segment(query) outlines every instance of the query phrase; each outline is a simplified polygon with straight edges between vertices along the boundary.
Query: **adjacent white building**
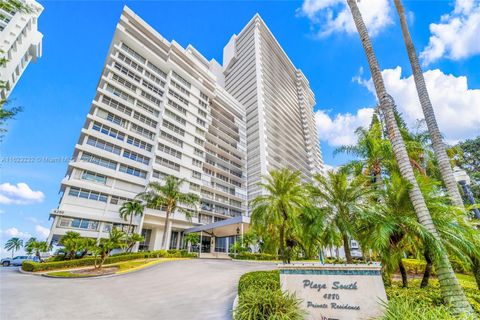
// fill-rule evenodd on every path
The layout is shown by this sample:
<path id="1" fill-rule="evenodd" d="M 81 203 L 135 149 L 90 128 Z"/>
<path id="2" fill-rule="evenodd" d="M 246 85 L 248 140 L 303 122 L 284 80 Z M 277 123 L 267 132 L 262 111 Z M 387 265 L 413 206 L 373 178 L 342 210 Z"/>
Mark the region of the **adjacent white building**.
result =
<path id="1" fill-rule="evenodd" d="M 4 84 L 0 90 L 0 99 L 7 99 L 23 73 L 31 61 L 36 61 L 42 54 L 42 39 L 43 35 L 38 31 L 38 19 L 44 8 L 37 2 L 33 0 L 25 0 L 21 1 L 29 8 L 29 12 L 7 11 L 0 8 L 0 57 L 7 60 L 5 66 L 0 67 L 0 82 Z"/>
<path id="2" fill-rule="evenodd" d="M 274 62 L 272 68 L 281 67 L 279 75 L 289 75 L 285 83 L 273 84 L 275 75 L 250 71 L 249 77 L 259 77 L 265 84 L 255 87 L 254 100 L 263 100 L 262 104 L 251 105 L 241 93 L 249 88 L 233 83 L 242 66 L 237 62 L 244 58 L 239 45 L 232 50 L 232 41 L 227 46 L 224 67 L 214 60 L 209 61 L 191 46 L 184 48 L 174 41 L 170 43 L 126 6 L 116 29 L 94 99 L 61 187 L 62 196 L 58 208 L 52 211 L 53 223 L 48 241 L 56 242 L 68 231 L 75 230 L 85 237 L 97 238 L 106 237 L 112 228 L 128 229 L 126 222 L 120 219 L 118 211 L 122 203 L 143 192 L 150 181 L 161 181 L 164 176 L 171 175 L 188 180 L 183 186 L 183 191 L 197 193 L 202 199 L 191 221 L 179 212 L 174 214 L 167 242 L 167 248 L 181 248 L 184 234 L 195 230 L 204 232 L 203 241 L 204 250 L 227 252 L 236 235 L 248 228 L 247 184 L 252 190 L 258 175 L 272 168 L 288 165 L 300 170 L 307 179 L 322 166 L 315 130 L 310 127 L 314 100 L 307 81 L 294 67 L 257 14 L 246 28 L 260 22 L 267 32 L 264 36 L 275 43 L 275 49 L 283 54 L 281 62 Z M 166 212 L 147 209 L 144 215 L 134 220 L 133 231 L 144 234 L 145 240 L 139 249 L 160 250 Z M 272 92 L 280 84 L 288 93 Z M 268 99 L 267 94 L 278 94 L 280 100 Z M 263 123 L 262 130 L 255 130 L 255 121 Z M 259 108 L 255 120 L 249 114 Z M 255 169 L 257 161 L 263 169 Z M 275 112 L 275 102 L 280 110 Z"/>
<path id="3" fill-rule="evenodd" d="M 257 13 L 239 34 L 232 37 L 224 50 L 225 88 L 244 105 L 246 112 L 247 142 L 247 166 L 248 194 L 249 200 L 255 198 L 261 191 L 258 185 L 262 175 L 267 175 L 270 170 L 285 167 L 290 167 L 300 171 L 306 180 L 311 178 L 313 174 L 324 171 L 313 111 L 315 100 L 307 79 L 300 70 L 296 68 L 259 15 Z"/>

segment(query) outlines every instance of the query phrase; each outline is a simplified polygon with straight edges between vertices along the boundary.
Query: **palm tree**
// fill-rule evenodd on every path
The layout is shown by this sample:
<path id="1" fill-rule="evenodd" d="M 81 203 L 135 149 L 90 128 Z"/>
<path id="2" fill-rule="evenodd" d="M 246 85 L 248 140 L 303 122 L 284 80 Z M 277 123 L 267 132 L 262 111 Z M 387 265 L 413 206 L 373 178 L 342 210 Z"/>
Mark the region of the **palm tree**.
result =
<path id="1" fill-rule="evenodd" d="M 463 208 L 464 206 L 453 172 L 440 131 L 438 126 L 425 82 L 423 74 L 407 24 L 405 11 L 401 0 L 394 0 L 395 5 L 399 16 L 402 31 L 405 44 L 412 69 L 415 83 L 419 99 L 425 118 L 427 126 L 431 139 L 433 148 L 435 153 L 442 178 L 447 188 L 450 197 L 453 204 Z"/>
<path id="2" fill-rule="evenodd" d="M 5 249 L 8 251 L 12 251 L 12 259 L 14 255 L 14 252 L 19 251 L 23 245 L 23 240 L 17 237 L 13 237 L 6 242 L 4 248 Z"/>
<path id="3" fill-rule="evenodd" d="M 200 239 L 200 235 L 197 233 L 189 233 L 185 236 L 184 240 L 186 241 L 187 245 L 188 253 L 190 253 L 192 246 L 196 246 L 199 243 Z"/>
<path id="4" fill-rule="evenodd" d="M 60 239 L 58 243 L 64 247 L 65 255 L 70 259 L 74 259 L 76 256 L 77 252 L 84 249 L 84 244 L 83 240 L 80 235 L 80 233 L 72 231 L 67 231 L 65 235 L 63 235 Z"/>
<path id="5" fill-rule="evenodd" d="M 100 269 L 103 265 L 107 257 L 108 257 L 112 250 L 120 248 L 121 250 L 126 246 L 125 241 L 126 234 L 118 229 L 112 229 L 109 235 L 109 238 L 104 238 L 100 239 L 98 245 L 90 245 L 89 249 L 95 257 L 95 269 Z M 100 258 L 100 262 L 99 260 L 97 264 L 97 258 Z"/>
<path id="6" fill-rule="evenodd" d="M 187 180 L 183 179 L 179 179 L 173 176 L 167 176 L 163 182 L 164 183 L 150 182 L 147 187 L 147 191 L 138 195 L 138 197 L 146 202 L 148 208 L 157 209 L 164 208 L 166 213 L 165 223 L 162 241 L 162 249 L 168 249 L 167 239 L 169 239 L 168 235 L 170 232 L 170 217 L 177 211 L 184 213 L 187 218 L 191 220 L 192 212 L 184 207 L 191 208 L 195 208 L 198 204 L 200 199 L 199 196 L 193 193 L 184 193 L 180 191 L 180 186 Z"/>
<path id="7" fill-rule="evenodd" d="M 347 0 L 355 24 L 366 54 L 376 92 L 387 128 L 388 133 L 401 174 L 404 179 L 410 183 L 411 187 L 409 194 L 414 208 L 419 221 L 435 238 L 441 252 L 435 262 L 435 269 L 437 270 L 442 296 L 446 302 L 452 306 L 454 312 L 458 314 L 466 313 L 473 314 L 473 310 L 466 298 L 465 294 L 456 277 L 445 250 L 440 241 L 440 237 L 434 225 L 429 211 L 414 174 L 402 136 L 398 127 L 394 111 L 395 105 L 393 98 L 386 91 L 380 68 L 369 37 L 368 32 L 356 2 L 358 0 Z"/>
<path id="8" fill-rule="evenodd" d="M 129 227 L 128 230 L 128 234 L 129 234 L 134 231 L 132 229 L 131 231 L 132 225 L 133 216 L 142 216 L 144 211 L 144 207 L 140 201 L 139 201 L 133 200 L 135 201 L 130 201 L 124 202 L 120 209 L 119 210 L 120 217 L 126 221 L 127 221 L 128 217 L 130 217 Z"/>
<path id="9" fill-rule="evenodd" d="M 314 183 L 309 185 L 307 188 L 316 206 L 326 214 L 325 222 L 325 234 L 339 234 L 342 240 L 345 252 L 347 263 L 353 263 L 353 259 L 351 253 L 350 240 L 356 236 L 356 229 L 355 225 L 356 217 L 361 210 L 368 206 L 368 196 L 373 193 L 373 189 L 367 186 L 367 180 L 361 175 L 350 179 L 345 171 L 341 170 L 335 172 L 331 171 L 325 176 L 318 174 L 313 177 Z"/>
<path id="10" fill-rule="evenodd" d="M 258 184 L 267 193 L 258 196 L 251 201 L 252 211 L 251 217 L 253 226 L 257 229 L 258 234 L 263 235 L 272 231 L 278 232 L 279 238 L 279 252 L 283 262 L 287 261 L 285 249 L 286 232 L 288 227 L 295 223 L 295 221 L 299 214 L 301 209 L 306 206 L 307 202 L 305 192 L 301 184 L 300 171 L 293 171 L 287 168 L 277 170 L 272 170 L 269 176 L 263 177 L 265 181 Z"/>
<path id="11" fill-rule="evenodd" d="M 126 250 L 127 252 L 131 252 L 135 244 L 139 242 L 143 242 L 145 239 L 141 234 L 135 233 L 134 233 L 127 235 L 125 238 L 126 246 Z"/>
<path id="12" fill-rule="evenodd" d="M 39 261 L 43 261 L 41 254 L 42 252 L 46 252 L 50 250 L 50 246 L 48 245 L 46 241 L 37 241 L 37 239 L 33 237 L 32 236 L 25 244 L 25 251 L 29 254 L 36 253 L 34 254 L 38 257 Z"/>

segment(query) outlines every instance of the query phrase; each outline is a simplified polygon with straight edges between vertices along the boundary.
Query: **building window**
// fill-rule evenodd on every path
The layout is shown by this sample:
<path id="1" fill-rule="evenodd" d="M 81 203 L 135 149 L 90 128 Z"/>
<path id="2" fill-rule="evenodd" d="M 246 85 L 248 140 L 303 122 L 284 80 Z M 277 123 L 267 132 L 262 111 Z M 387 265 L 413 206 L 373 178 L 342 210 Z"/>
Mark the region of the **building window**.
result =
<path id="1" fill-rule="evenodd" d="M 116 170 L 117 162 L 116 162 L 103 158 L 87 153 L 83 153 L 81 157 L 81 160 L 96 164 L 110 169 Z"/>
<path id="2" fill-rule="evenodd" d="M 204 127 L 206 126 L 206 122 L 203 120 L 199 118 L 197 118 L 197 124 L 198 124 Z"/>
<path id="3" fill-rule="evenodd" d="M 192 158 L 192 164 L 197 167 L 202 167 L 202 161 Z"/>
<path id="4" fill-rule="evenodd" d="M 201 179 L 201 173 L 196 171 L 192 171 L 192 177 L 197 179 Z"/>
<path id="5" fill-rule="evenodd" d="M 152 95 L 142 90 L 141 92 L 141 96 L 154 103 L 155 105 L 160 106 L 161 102 L 161 100 L 156 98 Z"/>
<path id="6" fill-rule="evenodd" d="M 82 229 L 95 231 L 98 229 L 99 221 L 86 219 L 78 218 L 73 218 L 61 217 L 58 222 L 57 225 L 58 227 L 63 228 Z"/>
<path id="7" fill-rule="evenodd" d="M 70 196 L 93 200 L 107 203 L 108 195 L 101 193 L 85 189 L 82 189 L 74 187 L 70 187 L 70 189 L 68 195 Z"/>
<path id="8" fill-rule="evenodd" d="M 130 78 L 138 82 L 140 82 L 140 76 L 139 76 L 125 67 L 119 63 L 118 62 L 114 62 L 114 68 Z"/>
<path id="9" fill-rule="evenodd" d="M 160 143 L 158 145 L 158 150 L 165 153 L 169 154 L 175 157 L 180 159 L 182 158 L 182 154 L 181 152 L 174 149 L 170 147 Z"/>
<path id="10" fill-rule="evenodd" d="M 135 85 L 121 77 L 114 73 L 112 75 L 112 80 L 120 84 L 124 87 L 134 92 L 136 92 L 137 87 Z"/>
<path id="11" fill-rule="evenodd" d="M 140 61 L 144 64 L 145 64 L 146 60 L 144 57 L 139 54 L 134 50 L 127 46 L 126 44 L 122 43 L 121 48 L 136 59 Z"/>
<path id="12" fill-rule="evenodd" d="M 201 150 L 197 148 L 194 148 L 194 154 L 198 156 L 203 156 L 204 154 L 205 153 Z"/>
<path id="13" fill-rule="evenodd" d="M 104 134 L 112 137 L 122 141 L 124 140 L 125 136 L 123 133 L 115 129 L 109 127 L 98 122 L 94 122 L 92 128 L 93 129 L 100 132 Z"/>
<path id="14" fill-rule="evenodd" d="M 161 137 L 173 143 L 178 146 L 183 147 L 183 141 L 180 139 L 164 131 L 161 131 Z"/>
<path id="15" fill-rule="evenodd" d="M 170 118 L 174 119 L 177 122 L 185 126 L 186 124 L 186 120 L 168 109 L 165 109 L 165 115 L 166 115 Z"/>
<path id="16" fill-rule="evenodd" d="M 118 54 L 118 58 L 134 69 L 140 72 L 141 74 L 143 71 L 143 67 L 142 67 L 137 63 L 135 62 L 131 59 L 123 54 L 124 53 L 119 52 Z"/>
<path id="17" fill-rule="evenodd" d="M 189 104 L 188 99 L 187 99 L 184 97 L 183 97 L 179 94 L 173 90 L 171 89 L 169 89 L 169 94 L 173 96 L 184 104 L 188 106 Z"/>
<path id="18" fill-rule="evenodd" d="M 163 88 L 165 85 L 165 81 L 157 77 L 151 73 L 147 70 L 145 72 L 145 76 L 156 83 L 162 86 Z M 164 79 L 166 77 L 165 75 Z"/>
<path id="19" fill-rule="evenodd" d="M 119 155 L 120 155 L 121 149 L 121 148 L 112 144 L 97 138 L 89 136 L 87 140 L 87 144 L 100 149 Z"/>
<path id="20" fill-rule="evenodd" d="M 107 105 L 117 110 L 130 116 L 131 115 L 133 110 L 125 105 L 117 101 L 106 96 L 102 96 L 102 102 Z"/>
<path id="21" fill-rule="evenodd" d="M 163 121 L 163 126 L 176 133 L 182 136 L 186 135 L 185 134 L 185 130 L 175 125 L 168 121 L 164 120 Z"/>
<path id="22" fill-rule="evenodd" d="M 165 72 L 164 72 L 159 68 L 150 62 L 149 63 L 148 61 L 147 66 L 153 70 L 159 75 L 165 79 L 166 79 L 167 76 Z"/>
<path id="23" fill-rule="evenodd" d="M 204 111 L 200 109 L 197 109 L 198 114 L 205 118 L 207 117 L 207 113 Z"/>
<path id="24" fill-rule="evenodd" d="M 181 106 L 177 103 L 170 99 L 168 99 L 168 104 L 175 108 L 175 109 L 179 111 L 185 115 L 186 115 L 186 109 Z"/>
<path id="25" fill-rule="evenodd" d="M 172 73 L 173 78 L 177 79 L 179 81 L 184 85 L 189 88 L 191 88 L 191 84 L 186 80 L 174 71 Z"/>
<path id="26" fill-rule="evenodd" d="M 164 92 L 161 89 L 149 82 L 144 80 L 142 80 L 142 85 L 146 88 L 159 95 L 159 96 L 163 96 Z"/>
<path id="27" fill-rule="evenodd" d="M 168 168 L 172 169 L 176 171 L 180 171 L 180 165 L 174 162 L 167 159 L 163 158 L 157 156 L 156 159 L 156 163 L 160 164 Z"/>
<path id="28" fill-rule="evenodd" d="M 145 142 L 141 140 L 131 136 L 128 136 L 127 139 L 127 143 L 128 143 L 141 149 L 142 149 L 146 150 L 150 152 L 152 149 L 152 145 Z"/>
<path id="29" fill-rule="evenodd" d="M 81 178 L 84 180 L 92 181 L 98 183 L 102 184 L 106 184 L 107 180 L 107 177 L 103 175 L 94 172 L 88 171 L 83 171 Z"/>
<path id="30" fill-rule="evenodd" d="M 201 146 L 202 146 L 204 145 L 204 141 L 201 139 L 197 137 L 196 136 L 194 140 L 195 142 L 195 143 Z"/>
<path id="31" fill-rule="evenodd" d="M 178 90 L 182 93 L 186 95 L 186 96 L 190 96 L 190 92 L 186 89 L 176 82 L 172 80 L 171 81 L 172 85 Z"/>
<path id="32" fill-rule="evenodd" d="M 142 163 L 149 166 L 150 158 L 128 150 L 124 150 L 123 153 L 123 157 L 136 161 Z"/>
<path id="33" fill-rule="evenodd" d="M 157 117 L 159 116 L 160 112 L 152 107 L 138 100 L 137 101 L 137 106 L 141 107 L 143 109 L 153 115 Z"/>
<path id="34" fill-rule="evenodd" d="M 106 89 L 109 93 L 110 92 L 114 95 L 123 99 L 124 100 L 129 102 L 133 104 L 135 100 L 133 97 L 119 89 L 109 84 L 107 84 Z"/>
<path id="35" fill-rule="evenodd" d="M 146 171 L 140 170 L 140 169 L 125 165 L 121 164 L 119 170 L 121 172 L 129 174 L 135 176 L 145 179 L 147 174 Z"/>
<path id="36" fill-rule="evenodd" d="M 132 200 L 127 198 L 115 196 L 111 196 L 110 203 L 111 204 L 117 205 L 121 205 L 125 202 Z"/>
<path id="37" fill-rule="evenodd" d="M 136 111 L 135 111 L 133 117 L 138 120 L 154 128 L 156 128 L 158 123 L 155 121 Z"/>
<path id="38" fill-rule="evenodd" d="M 155 134 L 152 132 L 136 124 L 132 123 L 130 130 L 139 134 L 150 139 L 151 140 L 153 140 Z"/>

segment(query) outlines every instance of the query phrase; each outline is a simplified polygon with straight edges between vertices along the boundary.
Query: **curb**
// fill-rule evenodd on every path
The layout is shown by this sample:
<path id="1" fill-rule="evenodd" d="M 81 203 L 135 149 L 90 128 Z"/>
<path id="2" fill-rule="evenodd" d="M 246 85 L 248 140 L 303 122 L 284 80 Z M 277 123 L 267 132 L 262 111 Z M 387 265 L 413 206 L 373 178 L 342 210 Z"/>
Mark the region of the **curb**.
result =
<path id="1" fill-rule="evenodd" d="M 238 301 L 239 297 L 237 292 L 237 296 L 236 294 L 234 301 L 232 305 L 232 319 L 235 319 L 235 310 L 238 305 Z"/>

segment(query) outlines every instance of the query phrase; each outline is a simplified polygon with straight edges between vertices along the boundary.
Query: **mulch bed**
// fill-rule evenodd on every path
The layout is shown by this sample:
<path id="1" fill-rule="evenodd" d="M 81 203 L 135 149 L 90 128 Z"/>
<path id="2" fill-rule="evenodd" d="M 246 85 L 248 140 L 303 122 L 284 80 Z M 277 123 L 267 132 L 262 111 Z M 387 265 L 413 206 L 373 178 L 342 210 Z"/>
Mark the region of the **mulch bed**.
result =
<path id="1" fill-rule="evenodd" d="M 86 269 L 71 271 L 69 271 L 73 274 L 87 275 L 94 276 L 106 275 L 113 274 L 117 271 L 118 271 L 118 267 L 103 267 L 99 269 L 91 268 L 93 269 Z"/>

